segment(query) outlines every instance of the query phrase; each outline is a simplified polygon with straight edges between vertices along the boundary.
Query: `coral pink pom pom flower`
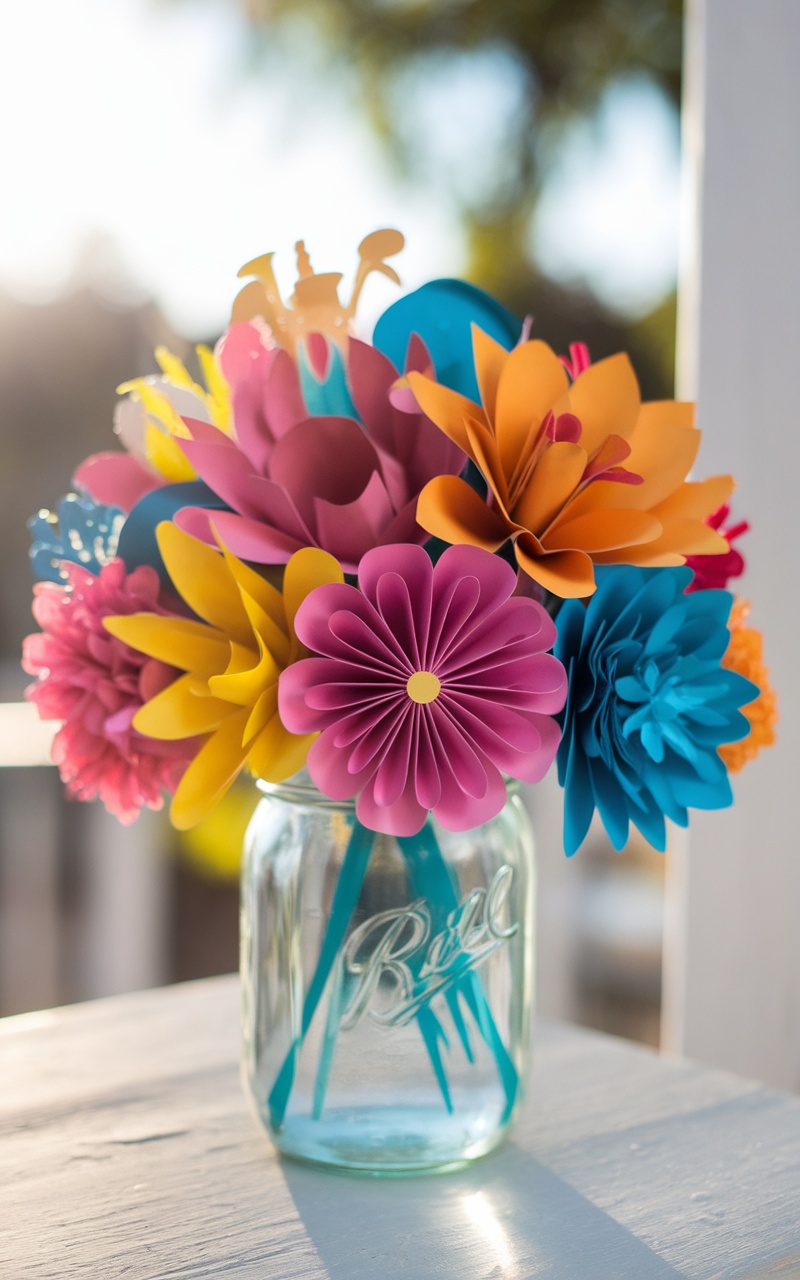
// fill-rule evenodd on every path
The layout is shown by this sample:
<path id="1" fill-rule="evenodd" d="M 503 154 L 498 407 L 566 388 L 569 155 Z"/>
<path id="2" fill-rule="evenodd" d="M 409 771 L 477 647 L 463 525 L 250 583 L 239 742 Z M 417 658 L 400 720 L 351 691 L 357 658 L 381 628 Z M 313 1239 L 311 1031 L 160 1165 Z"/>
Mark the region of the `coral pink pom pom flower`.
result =
<path id="1" fill-rule="evenodd" d="M 107 616 L 134 613 L 143 609 L 166 614 L 158 604 L 159 580 L 154 570 L 142 565 L 128 574 L 122 559 L 114 559 L 95 576 L 74 563 L 65 566 L 67 586 L 46 582 L 35 585 L 33 613 L 43 631 L 27 637 L 23 647 L 23 669 L 39 679 L 26 690 L 26 697 L 36 704 L 41 719 L 63 721 L 54 739 L 52 756 L 68 789 L 82 801 L 97 798 L 125 825 L 133 821 L 143 806 L 161 809 L 163 788 L 172 794 L 199 744 L 194 738 L 178 743 L 157 741 L 134 730 L 132 720 L 142 705 L 172 681 L 178 673 L 168 664 L 149 658 L 109 634 L 103 623 Z"/>
<path id="2" fill-rule="evenodd" d="M 542 779 L 558 747 L 561 731 L 552 716 L 564 706 L 567 678 L 562 664 L 547 651 L 555 641 L 555 629 L 545 610 L 532 599 L 512 596 L 517 577 L 508 564 L 483 549 L 460 545 L 447 549 L 434 567 L 422 547 L 396 544 L 368 551 L 359 565 L 359 588 L 337 583 L 316 588 L 304 601 L 295 617 L 298 636 L 317 655 L 291 665 L 280 676 L 279 705 L 282 720 L 293 733 L 322 732 L 309 751 L 308 766 L 313 781 L 327 796 L 340 801 L 357 795 L 357 816 L 366 827 L 405 837 L 419 832 L 430 810 L 447 830 L 465 830 L 495 817 L 506 799 L 504 773 L 530 783 Z"/>

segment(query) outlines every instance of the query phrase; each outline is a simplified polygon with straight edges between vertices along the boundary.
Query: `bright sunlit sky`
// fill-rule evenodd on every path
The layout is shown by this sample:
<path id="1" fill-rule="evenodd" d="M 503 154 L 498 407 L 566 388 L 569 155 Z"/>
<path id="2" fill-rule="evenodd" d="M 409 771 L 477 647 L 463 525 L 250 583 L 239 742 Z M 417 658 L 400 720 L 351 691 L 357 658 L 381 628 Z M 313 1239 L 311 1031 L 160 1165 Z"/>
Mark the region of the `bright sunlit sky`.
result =
<path id="1" fill-rule="evenodd" d="M 115 247 L 101 257 L 119 261 L 115 272 L 158 301 L 173 324 L 190 338 L 214 334 L 226 323 L 240 265 L 261 252 L 278 250 L 278 279 L 293 280 L 293 241 L 304 236 L 317 270 L 351 270 L 361 235 L 379 225 L 398 225 L 406 234 L 407 248 L 398 264 L 405 286 L 463 269 L 463 249 L 446 200 L 436 189 L 414 190 L 395 179 L 347 95 L 325 99 L 324 112 L 307 103 L 296 75 L 245 74 L 245 26 L 227 0 L 161 7 L 150 0 L 0 0 L 5 58 L 0 87 L 0 171 L 4 176 L 0 224 L 0 288 L 41 303 L 58 294 L 73 276 L 80 251 L 100 238 Z M 595 122 L 575 127 L 548 186 L 532 233 L 534 248 L 550 274 L 563 281 L 588 281 L 603 300 L 631 315 L 653 306 L 673 283 L 676 262 L 678 140 L 668 109 L 655 91 L 639 81 L 611 89 Z M 488 64 L 465 75 L 430 76 L 431 94 L 442 96 L 441 121 L 463 118 L 463 111 L 492 97 L 497 70 Z M 390 299 L 381 282 L 370 282 L 376 314 Z"/>

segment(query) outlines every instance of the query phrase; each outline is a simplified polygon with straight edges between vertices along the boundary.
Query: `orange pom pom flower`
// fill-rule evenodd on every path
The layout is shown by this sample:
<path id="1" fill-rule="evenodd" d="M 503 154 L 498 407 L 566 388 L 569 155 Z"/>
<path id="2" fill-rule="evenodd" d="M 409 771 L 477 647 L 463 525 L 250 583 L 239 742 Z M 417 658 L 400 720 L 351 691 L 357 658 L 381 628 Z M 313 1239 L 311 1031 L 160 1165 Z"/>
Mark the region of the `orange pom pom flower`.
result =
<path id="1" fill-rule="evenodd" d="M 730 772 L 738 772 L 764 748 L 775 743 L 775 727 L 778 717 L 776 695 L 769 682 L 768 672 L 763 660 L 763 640 L 761 632 L 747 625 L 750 608 L 749 603 L 736 596 L 729 621 L 730 641 L 722 662 L 723 666 L 740 674 L 760 688 L 760 694 L 754 701 L 742 707 L 742 712 L 750 722 L 751 728 L 749 735 L 743 739 L 719 747 L 719 754 Z"/>

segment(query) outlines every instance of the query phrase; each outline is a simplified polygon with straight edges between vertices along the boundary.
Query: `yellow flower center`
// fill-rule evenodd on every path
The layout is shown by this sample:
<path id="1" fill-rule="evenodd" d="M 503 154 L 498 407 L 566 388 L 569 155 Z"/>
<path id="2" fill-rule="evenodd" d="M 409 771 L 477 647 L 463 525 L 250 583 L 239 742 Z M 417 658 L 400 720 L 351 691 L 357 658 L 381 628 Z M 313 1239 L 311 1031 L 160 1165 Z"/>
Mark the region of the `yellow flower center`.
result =
<path id="1" fill-rule="evenodd" d="M 437 676 L 430 672 L 424 671 L 418 671 L 411 675 L 407 682 L 407 691 L 410 698 L 418 704 L 426 704 L 435 700 L 441 690 L 441 684 Z"/>

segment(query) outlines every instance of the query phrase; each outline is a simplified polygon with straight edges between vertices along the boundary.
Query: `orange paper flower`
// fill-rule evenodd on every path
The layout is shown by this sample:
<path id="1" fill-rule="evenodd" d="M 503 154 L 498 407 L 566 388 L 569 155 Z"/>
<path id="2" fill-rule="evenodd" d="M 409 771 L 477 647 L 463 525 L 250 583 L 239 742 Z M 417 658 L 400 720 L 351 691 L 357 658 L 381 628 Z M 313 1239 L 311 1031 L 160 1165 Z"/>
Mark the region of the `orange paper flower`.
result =
<path id="1" fill-rule="evenodd" d="M 615 355 L 581 371 L 572 384 L 554 352 L 541 340 L 525 342 L 509 352 L 474 326 L 473 345 L 481 406 L 416 372 L 407 377 L 422 411 L 468 454 L 487 481 L 489 492 L 485 502 L 464 479 L 447 474 L 431 480 L 421 492 L 416 519 L 428 532 L 450 543 L 467 543 L 495 551 L 511 538 L 519 567 L 546 590 L 564 598 L 589 596 L 595 589 L 593 564 L 622 563 L 656 567 L 683 564 L 687 554 L 723 554 L 728 542 L 703 522 L 732 493 L 733 478 L 721 476 L 699 483 L 684 482 L 699 447 L 700 432 L 693 427 L 693 405 L 668 401 L 642 404 L 635 375 L 626 354 Z"/>
<path id="2" fill-rule="evenodd" d="M 749 603 L 737 597 L 734 602 L 729 621 L 730 641 L 722 662 L 723 666 L 742 675 L 760 688 L 760 694 L 753 702 L 740 708 L 752 726 L 748 736 L 736 742 L 726 744 L 718 748 L 720 755 L 730 772 L 737 772 L 763 748 L 775 742 L 775 726 L 778 720 L 776 695 L 770 684 L 767 670 L 763 660 L 763 641 L 761 633 L 756 629 L 746 625 L 750 607 Z"/>

